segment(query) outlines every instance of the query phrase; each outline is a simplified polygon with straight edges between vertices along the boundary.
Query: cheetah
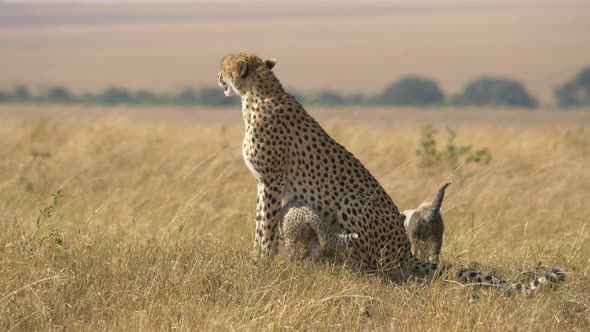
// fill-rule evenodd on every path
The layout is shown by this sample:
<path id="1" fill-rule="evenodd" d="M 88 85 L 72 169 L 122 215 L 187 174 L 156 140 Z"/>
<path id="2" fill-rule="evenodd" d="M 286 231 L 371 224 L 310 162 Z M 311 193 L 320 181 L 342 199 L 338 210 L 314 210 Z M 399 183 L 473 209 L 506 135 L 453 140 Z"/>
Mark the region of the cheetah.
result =
<path id="1" fill-rule="evenodd" d="M 439 190 L 433 203 L 425 202 L 419 205 L 416 209 L 403 211 L 402 216 L 407 235 L 411 245 L 411 251 L 413 255 L 417 255 L 417 241 L 429 241 L 431 248 L 430 261 L 439 262 L 443 239 L 444 227 L 444 221 L 440 211 L 446 188 L 453 182 L 451 181 L 443 185 Z"/>
<path id="2" fill-rule="evenodd" d="M 337 233 L 331 229 L 327 223 L 322 222 L 321 218 L 311 207 L 300 204 L 299 202 L 294 201 L 282 208 L 280 219 L 282 234 L 285 243 L 285 247 L 287 251 L 292 259 L 296 255 L 298 243 L 303 243 L 307 248 L 313 260 L 318 260 L 322 255 L 322 247 L 320 244 L 320 239 L 326 244 L 330 250 L 341 250 L 348 247 L 349 243 L 358 237 L 357 233 L 345 234 Z"/>
<path id="3" fill-rule="evenodd" d="M 315 119 L 309 114 L 294 97 L 287 93 L 273 71 L 277 60 L 263 60 L 254 54 L 234 53 L 223 57 L 218 75 L 218 82 L 226 96 L 240 96 L 242 105 L 242 115 L 245 125 L 242 153 L 246 165 L 257 181 L 257 194 L 255 220 L 256 226 L 254 245 L 263 260 L 271 259 L 278 253 L 278 237 L 281 207 L 294 203 L 311 208 L 331 229 L 342 234 L 357 234 L 358 238 L 351 242 L 345 266 L 370 273 L 376 273 L 389 280 L 402 280 L 432 277 L 446 272 L 446 268 L 435 263 L 419 261 L 411 252 L 410 244 L 403 225 L 402 215 L 388 194 L 362 163 L 351 152 L 331 138 Z M 500 284 L 527 293 L 541 285 L 565 280 L 566 273 L 560 269 L 551 269 L 542 277 L 529 284 L 508 284 L 494 278 L 469 270 L 457 272 L 454 277 L 459 281 L 490 285 Z"/>

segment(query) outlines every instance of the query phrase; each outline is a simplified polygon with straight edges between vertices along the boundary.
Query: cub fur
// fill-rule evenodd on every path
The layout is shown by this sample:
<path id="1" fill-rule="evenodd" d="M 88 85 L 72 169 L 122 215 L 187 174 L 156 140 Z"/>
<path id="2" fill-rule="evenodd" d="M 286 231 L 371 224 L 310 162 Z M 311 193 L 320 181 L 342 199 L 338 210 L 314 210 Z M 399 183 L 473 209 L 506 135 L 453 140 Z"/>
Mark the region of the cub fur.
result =
<path id="1" fill-rule="evenodd" d="M 429 242 L 431 248 L 429 260 L 436 262 L 439 261 L 443 241 L 444 225 L 443 217 L 440 211 L 446 189 L 453 181 L 449 181 L 440 188 L 436 197 L 433 203 L 425 202 L 419 205 L 416 209 L 403 211 L 404 225 L 411 247 L 412 254 L 417 255 L 418 247 L 423 247 L 421 242 Z"/>

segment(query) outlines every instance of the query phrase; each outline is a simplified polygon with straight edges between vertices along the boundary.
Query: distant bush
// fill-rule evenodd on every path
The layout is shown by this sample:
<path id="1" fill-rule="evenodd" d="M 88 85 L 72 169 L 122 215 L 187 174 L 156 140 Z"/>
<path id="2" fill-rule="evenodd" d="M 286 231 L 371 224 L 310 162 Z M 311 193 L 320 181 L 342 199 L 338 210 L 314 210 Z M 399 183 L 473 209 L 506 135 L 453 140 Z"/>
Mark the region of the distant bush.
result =
<path id="1" fill-rule="evenodd" d="M 29 90 L 26 86 L 22 85 L 16 85 L 12 91 L 0 91 L 0 102 L 28 102 L 32 101 L 33 97 Z"/>
<path id="2" fill-rule="evenodd" d="M 299 92 L 295 90 L 292 90 L 288 89 L 287 93 L 288 93 L 292 96 L 301 104 L 302 104 L 307 101 L 304 95 Z"/>
<path id="3" fill-rule="evenodd" d="M 356 93 L 345 97 L 345 102 L 346 104 L 355 105 L 360 105 L 367 104 L 367 98 L 363 95 L 359 93 Z"/>
<path id="4" fill-rule="evenodd" d="M 145 89 L 134 91 L 119 87 L 110 87 L 99 93 L 84 93 L 80 95 L 74 95 L 64 86 L 55 86 L 38 95 L 32 95 L 27 86 L 19 85 L 9 91 L 0 91 L 0 103 L 74 103 L 108 105 L 142 105 L 218 106 L 222 107 L 240 104 L 240 97 L 227 98 L 219 87 L 186 88 L 176 94 L 169 95 L 155 93 Z M 386 87 L 383 92 L 372 95 L 365 95 L 358 93 L 346 95 L 332 90 L 325 90 L 310 94 L 302 94 L 296 91 L 289 91 L 301 104 L 329 107 L 353 106 L 430 106 L 445 105 L 445 97 L 439 86 L 435 81 L 417 76 L 406 76 Z M 511 107 L 537 107 L 537 100 L 531 96 L 524 85 L 517 81 L 504 78 L 483 77 L 467 84 L 462 92 L 450 99 L 450 104 L 458 106 L 488 106 Z M 555 89 L 554 94 L 560 107 L 590 106 L 590 67 L 583 70 L 570 80 Z"/>
<path id="5" fill-rule="evenodd" d="M 8 102 L 11 98 L 12 97 L 11 94 L 3 91 L 0 91 L 0 102 Z"/>
<path id="6" fill-rule="evenodd" d="M 158 105 L 165 104 L 168 98 L 164 96 L 155 94 L 149 91 L 145 90 L 140 90 L 131 96 L 131 101 L 133 104 L 144 105 Z"/>
<path id="7" fill-rule="evenodd" d="M 27 87 L 23 85 L 19 85 L 15 87 L 12 99 L 15 101 L 29 101 L 32 99 L 32 95 Z"/>
<path id="8" fill-rule="evenodd" d="M 345 99 L 343 96 L 336 92 L 328 90 L 325 90 L 310 98 L 308 102 L 310 105 L 331 106 L 339 106 L 345 104 Z"/>
<path id="9" fill-rule="evenodd" d="M 204 87 L 199 90 L 198 96 L 198 100 L 201 105 L 212 106 L 219 106 L 236 105 L 240 103 L 240 98 L 238 97 L 228 98 L 219 87 Z"/>
<path id="10" fill-rule="evenodd" d="M 515 80 L 500 78 L 483 77 L 467 84 L 462 93 L 453 97 L 451 103 L 457 106 L 497 106 L 526 107 L 535 108 L 538 104 L 535 98 L 529 94 L 527 90 L 523 84 Z"/>
<path id="11" fill-rule="evenodd" d="M 64 87 L 58 86 L 60 87 L 54 87 L 48 90 L 45 94 L 40 97 L 41 100 L 45 102 L 60 103 L 70 103 L 76 100 L 69 91 L 69 90 Z"/>
<path id="12" fill-rule="evenodd" d="M 99 96 L 92 93 L 87 93 L 89 92 L 82 94 L 81 96 L 77 98 L 78 101 L 83 104 L 102 104 L 101 99 Z"/>
<path id="13" fill-rule="evenodd" d="M 555 89 L 554 94 L 559 106 L 564 108 L 584 106 L 590 106 L 590 66 L 580 72 L 571 80 L 565 83 L 561 86 Z"/>
<path id="14" fill-rule="evenodd" d="M 436 82 L 432 80 L 414 76 L 407 76 L 388 86 L 383 93 L 381 101 L 384 105 L 396 105 L 419 106 L 427 106 L 443 104 L 445 99 L 444 95 Z"/>
<path id="15" fill-rule="evenodd" d="M 102 103 L 108 105 L 125 104 L 129 104 L 131 100 L 131 95 L 129 91 L 125 89 L 117 87 L 112 87 L 105 90 L 102 95 L 98 95 L 98 100 Z"/>
<path id="16" fill-rule="evenodd" d="M 186 106 L 189 105 L 195 105 L 199 103 L 199 94 L 194 89 L 190 88 L 186 88 L 183 90 L 176 96 L 174 98 L 175 103 Z"/>

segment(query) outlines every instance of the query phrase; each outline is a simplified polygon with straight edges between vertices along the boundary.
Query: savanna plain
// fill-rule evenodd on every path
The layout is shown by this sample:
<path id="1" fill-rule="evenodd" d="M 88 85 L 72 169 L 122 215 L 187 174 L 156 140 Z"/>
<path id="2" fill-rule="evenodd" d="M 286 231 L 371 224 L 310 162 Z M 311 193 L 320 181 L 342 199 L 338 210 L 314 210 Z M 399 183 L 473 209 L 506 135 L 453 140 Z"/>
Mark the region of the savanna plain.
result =
<path id="1" fill-rule="evenodd" d="M 258 261 L 253 248 L 256 182 L 242 161 L 241 149 L 244 127 L 238 106 L 231 109 L 94 107 L 2 104 L 0 113 L 0 330 L 308 330 L 312 331 L 353 330 L 559 330 L 590 331 L 590 251 L 588 221 L 590 217 L 590 111 L 554 111 L 553 89 L 587 65 L 590 48 L 587 35 L 589 3 L 581 0 L 554 1 L 484 2 L 424 2 L 373 5 L 223 3 L 214 5 L 0 5 L 0 88 L 5 90 L 22 83 L 36 90 L 61 84 L 77 94 L 96 91 L 112 85 L 174 94 L 184 87 L 214 85 L 220 59 L 229 52 L 244 51 L 279 60 L 275 71 L 287 87 L 306 93 L 326 89 L 347 93 L 376 94 L 392 81 L 411 73 L 437 79 L 448 96 L 457 92 L 470 80 L 486 74 L 521 79 L 543 106 L 537 110 L 442 109 L 308 108 L 332 137 L 355 154 L 379 180 L 400 209 L 410 209 L 433 197 L 440 184 L 453 179 L 443 205 L 446 227 L 441 261 L 457 267 L 470 266 L 508 280 L 530 280 L 552 265 L 569 271 L 569 280 L 560 287 L 529 296 L 514 296 L 497 289 L 480 289 L 443 281 L 390 284 L 370 276 L 354 274 L 331 261 L 290 260 L 281 248 L 273 262 Z M 492 161 L 464 163 L 468 155 L 457 152 L 472 144 L 471 153 L 486 148 Z M 437 153 L 416 154 L 435 141 Z M 435 131 L 431 140 L 423 129 L 430 123 Z"/>
<path id="2" fill-rule="evenodd" d="M 280 246 L 279 254 L 271 263 L 257 260 L 253 248 L 256 183 L 243 162 L 240 149 L 243 131 L 239 110 L 112 109 L 5 105 L 1 107 L 0 149 L 0 330 L 261 330 L 590 330 L 590 252 L 588 228 L 590 185 L 588 112 L 580 111 L 563 113 L 540 111 L 442 110 L 310 109 L 333 137 L 353 152 L 381 182 L 401 210 L 411 208 L 429 198 L 446 179 L 453 179 L 443 206 L 447 225 L 442 260 L 455 266 L 471 266 L 510 280 L 529 280 L 549 266 L 560 266 L 570 272 L 569 280 L 559 288 L 540 292 L 532 296 L 509 295 L 498 289 L 482 289 L 441 281 L 392 284 L 347 271 L 331 261 L 290 260 Z M 453 128 L 455 146 L 473 145 L 473 150 L 487 148 L 493 158 L 489 164 L 442 160 L 426 163 L 417 153 L 425 124 L 434 124 L 437 151 L 445 151 L 449 137 L 446 126 Z M 143 114 L 165 114 L 166 121 Z"/>

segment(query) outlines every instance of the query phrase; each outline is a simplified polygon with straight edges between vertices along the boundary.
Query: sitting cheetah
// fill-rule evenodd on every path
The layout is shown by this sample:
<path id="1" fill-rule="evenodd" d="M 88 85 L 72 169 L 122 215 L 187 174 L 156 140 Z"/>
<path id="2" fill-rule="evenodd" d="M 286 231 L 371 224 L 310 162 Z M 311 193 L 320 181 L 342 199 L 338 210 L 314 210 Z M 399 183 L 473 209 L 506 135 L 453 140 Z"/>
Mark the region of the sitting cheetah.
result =
<path id="1" fill-rule="evenodd" d="M 347 247 L 352 240 L 358 238 L 358 234 L 354 233 L 350 234 L 344 234 L 338 233 L 330 228 L 328 223 L 322 222 L 321 217 L 311 208 L 294 201 L 282 208 L 280 219 L 282 223 L 281 229 L 283 238 L 285 242 L 285 247 L 291 257 L 295 256 L 299 242 L 303 243 L 307 248 L 311 255 L 312 259 L 317 260 L 322 256 L 322 248 L 320 244 L 320 239 L 327 244 L 330 249 L 337 251 Z"/>
<path id="2" fill-rule="evenodd" d="M 308 207 L 321 217 L 321 221 L 337 232 L 348 234 L 356 233 L 359 237 L 350 243 L 348 266 L 379 274 L 393 280 L 404 280 L 410 277 L 431 277 L 446 270 L 435 263 L 422 262 L 411 253 L 409 240 L 406 236 L 401 213 L 381 185 L 355 156 L 329 136 L 314 118 L 305 111 L 295 98 L 286 92 L 272 70 L 276 64 L 275 60 L 263 60 L 252 54 L 236 53 L 223 58 L 217 80 L 227 96 L 239 95 L 242 102 L 242 114 L 245 124 L 245 133 L 242 152 L 246 164 L 257 181 L 257 196 L 255 246 L 263 257 L 273 258 L 278 249 L 278 232 L 281 207 L 294 203 Z M 542 284 L 564 280 L 565 274 L 561 269 L 553 269 L 530 285 L 512 284 L 513 288 L 526 292 Z M 460 271 L 454 276 L 460 281 L 486 285 L 501 284 L 500 280 L 472 271 Z"/>
<path id="3" fill-rule="evenodd" d="M 448 182 L 440 188 L 436 197 L 433 203 L 425 202 L 419 205 L 417 209 L 403 211 L 404 226 L 411 245 L 411 251 L 413 255 L 417 255 L 417 241 L 429 241 L 431 246 L 431 251 L 430 260 L 438 263 L 442 245 L 444 229 L 444 221 L 440 209 L 444 198 L 445 190 L 452 182 Z"/>

